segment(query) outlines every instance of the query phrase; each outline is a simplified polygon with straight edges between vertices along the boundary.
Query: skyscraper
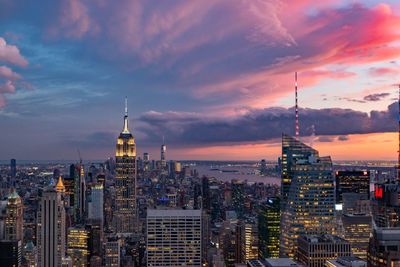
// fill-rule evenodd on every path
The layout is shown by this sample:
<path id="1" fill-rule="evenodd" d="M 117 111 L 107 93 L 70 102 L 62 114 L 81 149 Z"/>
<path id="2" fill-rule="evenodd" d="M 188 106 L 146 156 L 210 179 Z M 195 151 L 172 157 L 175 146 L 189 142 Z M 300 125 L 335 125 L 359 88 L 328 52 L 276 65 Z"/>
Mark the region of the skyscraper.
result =
<path id="1" fill-rule="evenodd" d="M 370 215 L 360 214 L 345 214 L 342 216 L 342 220 L 344 231 L 344 238 L 350 242 L 352 249 L 353 255 L 361 258 L 365 260 L 367 259 L 367 255 L 368 249 L 369 239 L 372 229 L 372 218 Z"/>
<path id="2" fill-rule="evenodd" d="M 163 144 L 161 146 L 161 158 L 160 156 L 161 162 L 161 167 L 164 168 L 166 167 L 166 147 L 164 139 L 164 136 L 163 138 Z"/>
<path id="3" fill-rule="evenodd" d="M 252 220 L 248 219 L 249 220 L 243 221 L 239 224 L 240 230 L 240 238 L 241 262 L 245 263 L 250 260 L 257 259 L 258 259 L 259 247 L 259 241 L 258 224 L 256 220 Z"/>
<path id="4" fill-rule="evenodd" d="M 8 196 L 7 203 L 6 211 L 5 226 L 5 240 L 21 240 L 22 242 L 23 236 L 23 205 L 20 197 L 15 190 Z"/>
<path id="5" fill-rule="evenodd" d="M 242 181 L 236 180 L 232 180 L 231 184 L 232 188 L 232 200 L 233 206 L 239 218 L 242 218 L 244 215 L 244 207 L 245 197 L 244 184 Z"/>
<path id="6" fill-rule="evenodd" d="M 297 238 L 301 235 L 308 235 L 331 234 L 335 232 L 335 194 L 334 179 L 332 171 L 332 163 L 330 157 L 320 157 L 318 151 L 302 143 L 296 139 L 287 135 L 283 135 L 282 142 L 282 207 L 280 252 L 282 256 L 286 256 L 293 257 L 297 249 Z"/>
<path id="7" fill-rule="evenodd" d="M 89 242 L 88 244 L 89 236 L 89 231 L 83 228 L 73 227 L 68 228 L 67 241 L 67 252 L 69 256 L 70 256 L 72 260 L 73 266 L 80 267 L 85 267 L 88 265 L 89 255 Z"/>
<path id="8" fill-rule="evenodd" d="M 22 241 L 20 240 L 0 240 L 0 266 L 8 266 L 17 267 L 21 266 L 22 254 Z"/>
<path id="9" fill-rule="evenodd" d="M 143 155 L 143 169 L 144 171 L 148 171 L 150 168 L 150 158 L 149 153 L 145 152 Z"/>
<path id="10" fill-rule="evenodd" d="M 163 266 L 174 267 L 178 266 L 197 267 L 201 267 L 201 250 L 202 246 L 201 242 L 202 238 L 201 234 L 202 232 L 202 210 L 153 210 L 147 209 L 147 266 Z"/>
<path id="11" fill-rule="evenodd" d="M 62 259 L 65 255 L 65 210 L 63 200 L 63 193 L 56 191 L 54 185 L 49 185 L 44 191 L 40 201 L 37 217 L 37 237 L 38 259 L 38 265 L 42 267 L 46 267 L 61 266 Z"/>
<path id="12" fill-rule="evenodd" d="M 136 205 L 136 176 L 137 172 L 136 163 L 136 147 L 135 140 L 132 134 L 130 133 L 128 125 L 128 116 L 127 101 L 125 101 L 125 106 L 124 127 L 117 140 L 116 151 L 116 167 L 115 186 L 116 190 L 115 203 L 115 209 L 113 221 L 114 230 L 118 233 L 133 233 L 137 227 L 136 214 L 137 214 Z"/>
<path id="13" fill-rule="evenodd" d="M 336 171 L 336 203 L 343 203 L 342 195 L 345 193 L 355 193 L 362 194 L 366 195 L 366 199 L 369 199 L 370 189 L 370 171 Z"/>
<path id="14" fill-rule="evenodd" d="M 258 217 L 259 237 L 259 254 L 260 258 L 279 258 L 279 249 L 280 227 L 280 203 L 279 198 L 270 198 L 259 207 Z"/>
<path id="15" fill-rule="evenodd" d="M 85 203 L 86 199 L 85 198 L 86 186 L 84 172 L 84 167 L 81 161 L 80 164 L 75 165 L 75 171 L 73 172 L 74 176 L 74 218 L 76 223 L 80 223 L 83 221 L 85 214 Z"/>
<path id="16" fill-rule="evenodd" d="M 16 159 L 11 159 L 10 162 L 10 176 L 13 178 L 17 177 L 16 176 Z"/>
<path id="17" fill-rule="evenodd" d="M 91 186 L 91 202 L 89 202 L 89 213 L 88 218 L 92 220 L 96 220 L 101 222 L 102 225 L 104 220 L 103 203 L 104 203 L 103 198 L 103 185 L 102 183 L 98 183 Z"/>
<path id="18" fill-rule="evenodd" d="M 29 267 L 36 267 L 37 265 L 37 249 L 31 240 L 25 246 L 23 250 L 23 257 L 26 262 L 26 266 Z"/>
<path id="19" fill-rule="evenodd" d="M 373 232 L 369 245 L 368 258 L 368 266 L 375 267 L 400 266 L 400 227 L 392 228 L 380 228 L 376 227 Z"/>

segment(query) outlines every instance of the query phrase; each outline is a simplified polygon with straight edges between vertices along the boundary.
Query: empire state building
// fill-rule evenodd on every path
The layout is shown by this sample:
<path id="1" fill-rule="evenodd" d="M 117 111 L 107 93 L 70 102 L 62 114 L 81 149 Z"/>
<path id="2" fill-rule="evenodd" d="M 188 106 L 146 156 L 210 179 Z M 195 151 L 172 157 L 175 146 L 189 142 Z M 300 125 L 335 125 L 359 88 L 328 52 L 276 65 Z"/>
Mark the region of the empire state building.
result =
<path id="1" fill-rule="evenodd" d="M 136 144 L 133 135 L 130 133 L 128 125 L 128 117 L 127 100 L 125 100 L 125 106 L 124 127 L 117 140 L 116 151 L 116 168 L 115 185 L 116 191 L 115 204 L 115 208 L 113 220 L 113 226 L 116 233 L 134 233 L 137 225 L 136 217 L 137 212 L 136 205 L 136 177 L 137 173 L 136 160 Z"/>

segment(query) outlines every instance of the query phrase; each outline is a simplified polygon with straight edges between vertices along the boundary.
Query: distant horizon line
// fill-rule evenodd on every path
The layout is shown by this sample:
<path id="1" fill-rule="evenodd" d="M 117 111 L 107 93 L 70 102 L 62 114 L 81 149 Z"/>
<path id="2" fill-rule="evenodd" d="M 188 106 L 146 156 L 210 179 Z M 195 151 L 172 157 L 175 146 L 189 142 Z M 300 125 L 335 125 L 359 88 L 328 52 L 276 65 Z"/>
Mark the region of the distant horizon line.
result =
<path id="1" fill-rule="evenodd" d="M 17 163 L 19 162 L 30 163 L 28 162 L 35 163 L 41 163 L 45 162 L 52 163 L 63 163 L 70 162 L 72 163 L 80 161 L 77 159 L 33 159 L 35 160 L 25 159 L 12 158 L 8 159 L 0 159 L 0 164 L 9 164 L 11 159 L 16 159 Z M 259 162 L 263 159 L 216 159 L 211 160 L 203 159 L 170 159 L 166 161 L 196 162 Z M 333 163 L 338 162 L 390 162 L 397 163 L 397 159 L 386 160 L 384 159 L 354 159 L 348 160 L 344 159 L 342 160 L 332 160 Z M 106 159 L 86 159 L 82 161 L 85 163 L 102 163 L 108 160 Z M 276 162 L 279 160 L 268 159 L 264 159 L 265 160 L 269 162 Z M 158 161 L 161 159 L 150 159 L 150 161 Z"/>

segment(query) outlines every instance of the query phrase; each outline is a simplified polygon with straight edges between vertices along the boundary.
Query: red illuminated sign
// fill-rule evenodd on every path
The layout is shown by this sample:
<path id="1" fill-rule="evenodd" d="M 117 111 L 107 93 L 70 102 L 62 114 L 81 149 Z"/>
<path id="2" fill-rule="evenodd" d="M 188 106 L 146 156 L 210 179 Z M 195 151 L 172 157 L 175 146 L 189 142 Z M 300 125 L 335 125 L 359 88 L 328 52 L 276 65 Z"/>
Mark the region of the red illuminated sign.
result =
<path id="1" fill-rule="evenodd" d="M 375 186 L 375 198 L 378 199 L 382 199 L 383 197 L 383 187 L 377 186 Z"/>

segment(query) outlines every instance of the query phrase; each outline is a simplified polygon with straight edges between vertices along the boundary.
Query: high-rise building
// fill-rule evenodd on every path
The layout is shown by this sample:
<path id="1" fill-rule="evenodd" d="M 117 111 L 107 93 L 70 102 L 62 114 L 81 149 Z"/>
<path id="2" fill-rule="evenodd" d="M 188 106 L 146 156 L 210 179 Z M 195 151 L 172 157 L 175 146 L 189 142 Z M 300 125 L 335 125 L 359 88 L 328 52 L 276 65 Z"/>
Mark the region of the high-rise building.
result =
<path id="1" fill-rule="evenodd" d="M 17 170 L 16 165 L 16 159 L 11 159 L 10 162 L 10 175 L 13 179 L 14 177 L 15 179 Z"/>
<path id="2" fill-rule="evenodd" d="M 68 177 L 64 177 L 63 182 L 65 188 L 65 192 L 64 196 L 67 208 L 68 207 L 74 207 L 74 201 L 75 195 L 74 197 L 75 191 L 74 193 L 75 185 L 74 178 Z"/>
<path id="3" fill-rule="evenodd" d="M 120 251 L 121 247 L 120 242 L 119 240 L 115 241 L 109 241 L 105 243 L 105 266 L 108 267 L 120 267 L 121 258 Z"/>
<path id="4" fill-rule="evenodd" d="M 150 158 L 149 153 L 145 152 L 143 155 L 143 170 L 146 171 L 150 170 Z"/>
<path id="5" fill-rule="evenodd" d="M 258 259 L 259 249 L 259 240 L 258 225 L 257 221 L 253 220 L 247 220 L 242 222 L 239 226 L 241 228 L 240 231 L 240 239 L 241 245 L 240 243 L 241 257 L 241 262 L 245 263 L 250 260 L 257 259 Z"/>
<path id="6" fill-rule="evenodd" d="M 76 267 L 85 267 L 88 265 L 89 257 L 89 243 L 88 245 L 89 237 L 89 231 L 83 228 L 73 227 L 69 227 L 67 233 L 67 254 L 71 257 L 73 266 Z"/>
<path id="7" fill-rule="evenodd" d="M 297 238 L 302 235 L 310 235 L 331 234 L 335 233 L 335 196 L 334 177 L 332 171 L 332 162 L 330 157 L 320 157 L 318 151 L 302 143 L 296 139 L 287 135 L 283 135 L 282 144 L 282 203 L 280 254 L 284 256 L 294 257 L 297 247 Z"/>
<path id="8" fill-rule="evenodd" d="M 22 262 L 22 241 L 20 240 L 0 240 L 0 266 L 20 267 Z"/>
<path id="9" fill-rule="evenodd" d="M 92 221 L 92 223 L 91 224 L 87 224 L 85 229 L 87 229 L 89 236 L 88 245 L 90 253 L 90 257 L 92 258 L 95 256 L 102 257 L 103 255 L 103 231 L 102 222 L 96 221 Z"/>
<path id="10" fill-rule="evenodd" d="M 22 242 L 23 236 L 23 204 L 20 197 L 15 190 L 8 196 L 7 203 L 6 211 L 5 226 L 5 240 L 21 240 Z"/>
<path id="11" fill-rule="evenodd" d="M 372 231 L 372 218 L 370 215 L 360 214 L 343 214 L 342 217 L 342 222 L 344 230 L 344 238 L 351 244 L 353 255 L 365 260 L 367 259 L 368 246 L 369 242 L 370 235 Z"/>
<path id="12" fill-rule="evenodd" d="M 33 243 L 32 241 L 28 241 L 23 250 L 23 257 L 26 263 L 26 266 L 29 267 L 36 267 L 37 265 L 37 249 Z"/>
<path id="13" fill-rule="evenodd" d="M 242 260 L 240 230 L 241 230 L 238 224 L 238 221 L 235 212 L 227 212 L 228 214 L 226 215 L 227 219 L 223 222 L 220 228 L 218 238 L 218 248 L 222 249 L 224 259 L 226 266 L 232 266 L 236 263 L 241 263 Z"/>
<path id="14" fill-rule="evenodd" d="M 161 146 L 161 150 L 160 148 L 161 154 L 160 158 L 161 160 L 161 167 L 164 168 L 166 167 L 166 146 L 164 142 L 164 138 L 163 140 L 163 144 Z"/>
<path id="15" fill-rule="evenodd" d="M 400 266 L 400 228 L 380 228 L 376 227 L 373 231 L 373 234 L 370 240 L 368 255 L 368 267 L 391 267 Z"/>
<path id="16" fill-rule="evenodd" d="M 63 258 L 65 255 L 65 211 L 63 199 L 63 193 L 56 191 L 54 185 L 49 185 L 44 191 L 39 203 L 39 206 L 37 216 L 37 237 L 38 259 L 38 266 L 47 267 L 60 266 Z"/>
<path id="17" fill-rule="evenodd" d="M 261 204 L 259 208 L 258 216 L 259 238 L 259 254 L 260 258 L 279 258 L 280 226 L 280 203 L 279 198 L 269 198 L 266 202 Z"/>
<path id="18" fill-rule="evenodd" d="M 180 266 L 194 267 L 196 266 L 200 267 L 202 263 L 201 259 L 202 249 L 202 235 L 202 210 L 155 210 L 147 209 L 147 266 L 167 266 L 171 267 Z"/>
<path id="19" fill-rule="evenodd" d="M 320 235 L 316 236 L 312 235 L 308 235 L 306 236 L 300 236 L 298 240 L 298 246 L 297 257 L 298 261 L 306 266 L 315 267 L 321 267 L 325 266 L 327 260 L 337 259 L 339 257 L 351 256 L 351 246 L 349 242 L 339 237 L 332 235 Z"/>
<path id="20" fill-rule="evenodd" d="M 93 220 L 97 220 L 103 223 L 104 219 L 103 205 L 104 201 L 103 196 L 103 185 L 102 183 L 98 183 L 91 186 L 91 200 L 88 205 L 89 209 L 88 215 L 88 219 Z"/>
<path id="21" fill-rule="evenodd" d="M 370 191 L 370 171 L 336 171 L 336 203 L 342 204 L 343 202 L 342 194 L 346 193 L 350 193 L 365 194 L 367 199 L 369 199 Z"/>
<path id="22" fill-rule="evenodd" d="M 244 184 L 242 181 L 236 180 L 232 180 L 231 187 L 232 185 L 232 203 L 235 210 L 239 218 L 242 218 L 244 215 L 244 205 L 245 199 Z"/>
<path id="23" fill-rule="evenodd" d="M 75 165 L 74 178 L 74 215 L 75 223 L 79 223 L 83 222 L 85 214 L 86 196 L 86 186 L 84 172 L 84 167 L 81 161 L 80 164 Z"/>
<path id="24" fill-rule="evenodd" d="M 135 140 L 132 134 L 130 133 L 128 125 L 128 116 L 127 103 L 126 101 L 124 121 L 124 127 L 117 140 L 116 151 L 116 166 L 115 187 L 116 191 L 115 202 L 115 208 L 113 222 L 114 230 L 118 233 L 133 233 L 137 227 L 136 191 L 136 176 L 137 172 L 136 163 L 136 147 Z"/>
<path id="25" fill-rule="evenodd" d="M 372 202 L 373 212 L 374 221 L 377 227 L 400 227 L 400 183 L 382 183 L 380 184 L 375 184 L 375 188 L 374 195 Z"/>

